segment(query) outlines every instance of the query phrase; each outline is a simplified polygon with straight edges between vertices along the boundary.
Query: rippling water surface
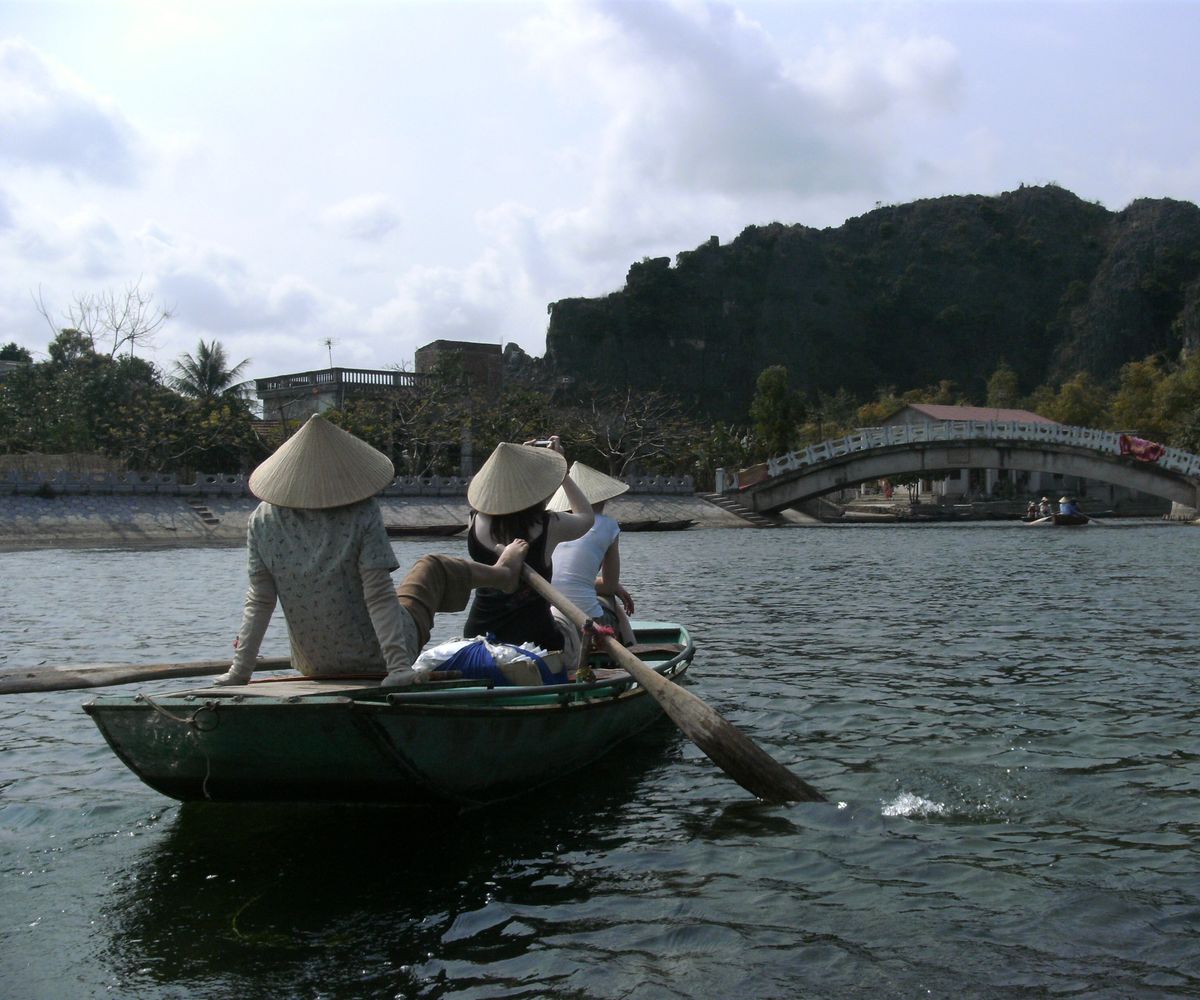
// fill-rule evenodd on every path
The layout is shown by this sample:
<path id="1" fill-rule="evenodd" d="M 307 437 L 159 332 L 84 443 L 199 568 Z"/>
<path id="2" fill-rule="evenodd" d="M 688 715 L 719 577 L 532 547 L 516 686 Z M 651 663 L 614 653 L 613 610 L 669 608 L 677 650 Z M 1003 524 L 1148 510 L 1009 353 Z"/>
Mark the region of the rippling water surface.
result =
<path id="1" fill-rule="evenodd" d="M 643 614 L 689 623 L 698 645 L 691 689 L 836 803 L 767 807 L 754 801 L 665 723 L 591 769 L 523 801 L 453 819 L 390 808 L 179 805 L 145 787 L 116 760 L 80 707 L 87 693 L 9 696 L 0 703 L 0 990 L 7 998 L 96 996 L 529 998 L 885 996 L 1194 996 L 1200 994 L 1200 586 L 1196 572 L 1200 530 L 1175 526 L 1112 522 L 1084 529 L 1028 530 L 1017 524 L 641 534 L 623 540 L 624 574 Z M 221 550 L 47 552 L 0 554 L 0 668 L 51 662 L 147 662 L 221 657 L 236 629 L 244 583 L 243 552 Z M 397 542 L 402 563 L 455 543 Z M 273 624 L 263 653 L 286 652 L 282 622 Z M 462 616 L 446 617 L 434 637 L 457 635 Z"/>

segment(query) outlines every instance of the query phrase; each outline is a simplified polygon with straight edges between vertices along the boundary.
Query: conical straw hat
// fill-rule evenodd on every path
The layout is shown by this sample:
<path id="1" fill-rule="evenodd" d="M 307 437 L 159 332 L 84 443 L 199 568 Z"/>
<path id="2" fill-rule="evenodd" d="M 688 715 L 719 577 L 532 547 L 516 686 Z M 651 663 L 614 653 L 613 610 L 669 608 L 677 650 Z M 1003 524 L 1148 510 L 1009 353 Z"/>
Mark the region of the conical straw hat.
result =
<path id="1" fill-rule="evenodd" d="M 547 499 L 562 482 L 568 464 L 563 456 L 552 449 L 501 442 L 470 482 L 467 495 L 470 506 L 477 511 L 491 515 L 500 515 L 518 512 Z"/>
<path id="2" fill-rule="evenodd" d="M 302 428 L 278 449 L 254 471 L 249 480 L 250 491 L 260 499 L 279 506 L 306 509 L 322 509 L 348 505 L 371 497 L 387 486 L 394 478 L 394 467 L 386 456 L 360 439 L 331 423 L 319 415 L 312 415 Z"/>
<path id="3" fill-rule="evenodd" d="M 569 475 L 584 494 L 590 504 L 597 504 L 608 500 L 627 492 L 630 488 L 629 484 L 603 473 L 581 462 L 575 462 L 570 469 Z M 566 511 L 571 508 L 564 489 L 560 487 L 547 504 L 547 509 L 555 511 Z"/>

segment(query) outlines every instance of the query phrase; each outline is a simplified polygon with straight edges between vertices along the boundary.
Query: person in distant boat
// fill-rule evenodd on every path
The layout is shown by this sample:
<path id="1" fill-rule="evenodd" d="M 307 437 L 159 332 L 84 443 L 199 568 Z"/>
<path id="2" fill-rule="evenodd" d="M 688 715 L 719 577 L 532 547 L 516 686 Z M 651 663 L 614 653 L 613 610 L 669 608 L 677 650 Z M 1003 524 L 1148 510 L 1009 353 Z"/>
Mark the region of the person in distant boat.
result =
<path id="1" fill-rule="evenodd" d="M 261 642 L 278 600 L 287 621 L 293 667 L 308 677 L 379 674 L 385 686 L 407 685 L 422 678 L 410 668 L 430 634 L 435 613 L 465 609 L 473 589 L 485 586 L 507 594 L 516 589 L 527 544 L 515 539 L 487 566 L 452 557 L 425 555 L 415 563 L 395 590 L 390 575 L 398 566 L 375 495 L 392 481 L 395 471 L 387 456 L 317 414 L 250 475 L 250 491 L 262 501 L 250 516 L 247 532 L 249 586 L 231 668 L 214 683 L 237 686 L 250 681 Z"/>
<path id="2" fill-rule="evenodd" d="M 473 478 L 467 492 L 471 513 L 467 539 L 469 555 L 478 562 L 488 564 L 496 561 L 496 547 L 519 539 L 528 543 L 525 563 L 548 581 L 553 573 L 552 557 L 557 545 L 582 537 L 594 524 L 594 516 L 585 496 L 567 474 L 567 463 L 558 436 L 551 436 L 545 445 L 501 443 Z M 563 651 L 563 663 L 570 665 L 578 659 L 578 632 L 568 624 L 559 624 L 551 614 L 549 602 L 526 584 L 519 585 L 514 593 L 491 588 L 477 589 L 463 632 L 466 637 L 493 635 L 500 641 L 519 645 L 534 644 L 550 652 Z M 573 513 L 547 511 L 546 503 L 560 486 Z"/>
<path id="3" fill-rule="evenodd" d="M 1051 516 L 1054 512 L 1053 505 L 1047 496 L 1043 496 L 1040 500 L 1038 512 L 1040 516 Z"/>
<path id="4" fill-rule="evenodd" d="M 1026 519 L 1036 519 L 1039 515 L 1039 509 L 1037 501 L 1031 499 L 1027 505 L 1026 514 Z"/>
<path id="5" fill-rule="evenodd" d="M 1059 499 L 1058 513 L 1061 515 L 1077 516 L 1081 513 L 1072 497 L 1064 496 Z"/>
<path id="6" fill-rule="evenodd" d="M 559 591 L 595 622 L 613 628 L 623 645 L 633 645 L 634 637 L 627 615 L 634 613 L 634 601 L 620 581 L 619 523 L 603 513 L 606 502 L 626 492 L 630 485 L 576 461 L 571 467 L 569 476 L 586 498 L 594 515 L 594 525 L 582 538 L 559 544 L 553 554 L 554 584 Z M 565 489 L 560 488 L 546 505 L 549 510 L 560 511 L 568 509 L 569 503 Z M 557 609 L 551 609 L 556 618 L 566 623 L 566 617 Z"/>

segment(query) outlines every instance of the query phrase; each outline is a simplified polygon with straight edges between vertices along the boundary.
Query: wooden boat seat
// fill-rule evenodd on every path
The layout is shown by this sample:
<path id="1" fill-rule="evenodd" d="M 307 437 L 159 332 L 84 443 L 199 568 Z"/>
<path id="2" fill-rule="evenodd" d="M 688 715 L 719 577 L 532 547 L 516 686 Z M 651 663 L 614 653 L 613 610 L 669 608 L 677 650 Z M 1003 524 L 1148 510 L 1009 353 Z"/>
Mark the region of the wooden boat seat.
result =
<path id="1" fill-rule="evenodd" d="M 600 681 L 612 681 L 629 679 L 631 677 L 624 669 L 616 668 L 594 667 L 595 680 Z"/>
<path id="2" fill-rule="evenodd" d="M 355 691 L 379 686 L 379 682 L 359 681 L 315 680 L 289 677 L 256 681 L 248 685 L 199 687 L 169 692 L 163 696 L 173 697 L 182 695 L 226 698 L 237 697 L 282 699 L 295 697 L 332 696 L 346 695 Z"/>
<path id="3" fill-rule="evenodd" d="M 683 645 L 672 643 L 645 643 L 632 645 L 626 648 L 637 657 L 663 655 L 673 656 L 684 649 Z"/>
<path id="4" fill-rule="evenodd" d="M 350 695 L 357 691 L 380 688 L 383 675 L 313 678 L 294 675 L 259 678 L 246 685 L 196 688 L 170 693 L 174 695 L 237 696 L 280 698 Z M 463 684 L 460 671 L 431 671 L 429 683 L 436 683 L 440 686 L 457 686 Z M 468 680 L 467 684 L 476 683 Z"/>

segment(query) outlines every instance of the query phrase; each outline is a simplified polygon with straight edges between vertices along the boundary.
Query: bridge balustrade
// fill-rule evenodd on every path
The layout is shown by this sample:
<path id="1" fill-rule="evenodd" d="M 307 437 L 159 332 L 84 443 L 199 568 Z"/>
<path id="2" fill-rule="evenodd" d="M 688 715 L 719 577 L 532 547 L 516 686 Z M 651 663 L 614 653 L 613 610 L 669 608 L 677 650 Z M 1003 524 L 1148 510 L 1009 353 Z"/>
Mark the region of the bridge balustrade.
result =
<path id="1" fill-rule="evenodd" d="M 977 440 L 1025 442 L 1076 446 L 1103 453 L 1120 454 L 1120 435 L 1112 431 L 1056 424 L 997 421 L 959 421 L 891 425 L 881 428 L 865 428 L 845 437 L 822 442 L 767 460 L 768 476 L 774 477 L 859 452 L 873 449 L 918 444 Z M 1168 448 L 1156 464 L 1160 467 L 1187 475 L 1200 477 L 1200 457 L 1176 448 Z M 740 487 L 738 476 L 729 477 L 727 488 L 735 490 Z"/>

